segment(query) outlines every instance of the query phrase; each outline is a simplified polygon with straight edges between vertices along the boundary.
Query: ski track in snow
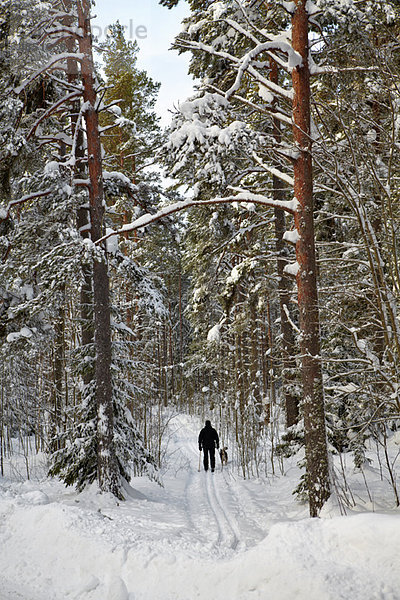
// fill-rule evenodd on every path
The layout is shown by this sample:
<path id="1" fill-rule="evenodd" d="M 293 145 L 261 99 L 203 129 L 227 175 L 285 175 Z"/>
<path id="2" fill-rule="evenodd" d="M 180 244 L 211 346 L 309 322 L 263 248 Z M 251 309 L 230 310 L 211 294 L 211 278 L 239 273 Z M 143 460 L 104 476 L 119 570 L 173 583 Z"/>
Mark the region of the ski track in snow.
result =
<path id="1" fill-rule="evenodd" d="M 109 559 L 118 564 L 122 578 L 130 579 L 132 566 L 131 558 L 141 546 L 143 553 L 139 568 L 150 575 L 156 567 L 154 576 L 158 578 L 157 565 L 166 556 L 173 562 L 184 553 L 187 560 L 213 561 L 230 560 L 256 545 L 267 535 L 272 519 L 265 519 L 265 487 L 260 487 L 260 496 L 250 483 L 235 476 L 235 466 L 231 463 L 222 468 L 217 451 L 215 473 L 204 471 L 202 453 L 199 473 L 199 455 L 197 440 L 200 423 L 183 415 L 177 415 L 170 421 L 170 438 L 166 461 L 168 468 L 165 474 L 165 488 L 159 488 L 145 478 L 134 481 L 133 502 L 129 499 L 117 507 L 106 498 L 94 513 L 91 493 L 79 495 L 71 488 L 67 489 L 55 481 L 44 480 L 40 491 L 29 482 L 9 487 L 8 497 L 22 498 L 17 503 L 37 505 L 39 528 L 60 516 L 60 524 L 51 534 L 62 539 L 67 553 L 73 552 L 81 534 L 102 544 L 103 559 L 110 552 Z M 60 600 L 57 593 L 52 597 L 51 591 L 55 586 L 50 572 L 47 597 L 41 595 L 43 581 L 47 581 L 45 567 L 39 563 L 34 583 L 28 590 L 24 581 L 14 580 L 6 573 L 0 574 L 0 600 Z M 101 566 L 88 579 L 76 584 L 72 583 L 73 590 L 71 598 L 80 600 L 98 598 L 98 587 L 103 579 Z M 12 517 L 14 506 L 13 502 L 2 508 L 4 518 Z M 32 568 L 28 553 L 19 560 L 28 573 Z M 53 558 L 51 551 L 46 556 L 50 562 Z M 86 568 L 74 564 L 73 568 Z M 166 554 L 160 554 L 161 547 Z M 104 567 L 108 569 L 107 558 Z"/>
<path id="2" fill-rule="evenodd" d="M 325 518 L 309 520 L 306 506 L 297 504 L 291 494 L 299 475 L 296 458 L 285 464 L 285 477 L 277 477 L 270 473 L 262 480 L 241 478 L 233 461 L 222 469 L 217 453 L 215 473 L 205 472 L 199 458 L 197 439 L 200 421 L 186 415 L 176 415 L 169 421 L 163 489 L 144 478 L 134 478 L 127 492 L 127 501 L 119 504 L 109 495 L 99 494 L 96 486 L 89 486 L 81 495 L 44 475 L 45 469 L 39 470 L 31 482 L 15 476 L 23 471 L 9 467 L 11 474 L 0 480 L 0 600 L 227 600 L 383 600 L 400 600 L 400 525 L 398 509 L 392 509 L 389 515 L 368 513 L 342 518 L 334 505 L 328 506 Z M 377 505 L 391 497 L 377 473 L 373 489 L 378 495 Z M 364 483 L 360 478 L 358 493 L 362 493 Z"/>
<path id="3" fill-rule="evenodd" d="M 238 491 L 233 479 L 229 474 L 229 466 L 222 468 L 218 463 L 218 451 L 216 455 L 216 469 L 213 474 L 210 470 L 205 472 L 203 466 L 203 455 L 201 455 L 200 474 L 198 468 L 199 453 L 195 441 L 198 434 L 194 430 L 189 432 L 191 436 L 184 440 L 181 450 L 188 460 L 190 465 L 185 491 L 187 518 L 208 550 L 213 550 L 216 554 L 230 556 L 236 551 L 244 550 L 248 545 L 244 539 L 249 531 L 255 532 L 255 539 L 261 539 L 266 536 L 266 531 L 261 529 L 259 525 L 251 515 L 256 513 L 255 506 L 249 493 L 246 492 L 247 509 L 243 506 L 240 496 L 243 491 L 242 486 Z M 177 431 L 177 437 L 180 429 L 178 426 Z"/>
<path id="4" fill-rule="evenodd" d="M 241 535 L 237 523 L 233 517 L 228 511 L 225 504 L 221 501 L 219 491 L 220 481 L 216 482 L 215 476 L 210 478 L 207 477 L 208 482 L 207 490 L 211 507 L 215 515 L 221 534 L 220 540 L 222 544 L 226 545 L 235 550 L 237 549 L 241 541 Z M 209 483 L 209 479 L 211 479 L 210 485 Z"/>

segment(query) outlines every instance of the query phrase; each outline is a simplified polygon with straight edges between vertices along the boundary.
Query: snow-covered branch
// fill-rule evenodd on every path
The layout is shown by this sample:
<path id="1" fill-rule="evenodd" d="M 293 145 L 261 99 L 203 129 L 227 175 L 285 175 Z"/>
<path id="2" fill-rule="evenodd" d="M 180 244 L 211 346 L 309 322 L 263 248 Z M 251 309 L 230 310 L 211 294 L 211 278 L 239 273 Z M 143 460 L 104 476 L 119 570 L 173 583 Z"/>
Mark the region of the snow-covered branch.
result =
<path id="1" fill-rule="evenodd" d="M 265 170 L 286 183 L 293 187 L 294 185 L 294 179 L 287 174 L 279 170 L 264 163 L 260 157 L 253 151 L 253 157 L 258 164 Z"/>
<path id="2" fill-rule="evenodd" d="M 81 84 L 77 82 L 73 83 L 70 81 L 65 80 L 67 79 L 62 79 L 58 77 L 53 73 L 49 73 L 49 78 L 53 81 L 58 84 L 65 89 L 77 92 L 82 92 L 83 89 Z"/>
<path id="3" fill-rule="evenodd" d="M 289 323 L 294 331 L 298 334 L 300 334 L 300 330 L 294 322 L 291 317 L 290 312 L 287 305 L 285 304 L 284 303 L 282 307 L 285 313 Z"/>
<path id="4" fill-rule="evenodd" d="M 82 29 L 75 27 L 69 27 L 65 25 L 59 25 L 46 30 L 43 34 L 42 38 L 39 43 L 45 39 L 51 37 L 56 36 L 63 35 L 63 37 L 52 41 L 56 43 L 65 40 L 65 36 L 72 37 L 78 39 L 83 37 L 83 33 Z"/>
<path id="5" fill-rule="evenodd" d="M 276 119 L 281 122 L 292 127 L 292 118 L 281 111 L 277 111 L 276 108 L 272 109 L 265 105 L 259 105 L 236 93 L 234 97 L 235 100 L 238 100 L 242 103 L 260 112 L 265 113 L 269 115 L 274 119 Z M 207 86 L 214 90 L 220 92 L 215 86 Z"/>
<path id="6" fill-rule="evenodd" d="M 228 60 L 232 65 L 238 69 L 241 77 L 245 71 L 251 75 L 253 79 L 267 88 L 273 93 L 287 100 L 292 100 L 293 95 L 291 90 L 287 90 L 277 84 L 273 83 L 267 78 L 262 76 L 251 64 L 251 60 L 239 59 L 230 53 L 223 51 L 218 51 L 213 47 L 204 43 L 191 41 L 187 40 L 179 39 L 179 44 L 188 49 L 195 50 L 200 50 L 209 54 Z M 229 98 L 238 89 L 237 82 L 225 93 L 226 97 Z M 273 44 L 268 42 L 271 50 L 277 48 Z"/>
<path id="7" fill-rule="evenodd" d="M 251 203 L 271 207 L 279 208 L 291 214 L 295 212 L 298 206 L 298 202 L 295 198 L 291 201 L 279 201 L 259 194 L 255 194 L 239 188 L 230 188 L 239 193 L 235 195 L 224 197 L 218 197 L 208 200 L 203 200 L 199 201 L 193 200 L 187 200 L 171 204 L 153 214 L 147 213 L 143 215 L 131 223 L 125 225 L 120 229 L 104 236 L 100 239 L 96 241 L 96 244 L 100 244 L 112 235 L 121 235 L 126 233 L 132 231 L 146 227 L 165 217 L 189 208 L 216 204 L 239 203 Z"/>
<path id="8" fill-rule="evenodd" d="M 368 67 L 358 66 L 343 67 L 327 66 L 319 66 L 312 62 L 311 61 L 310 68 L 310 75 L 331 74 L 336 74 L 348 72 L 375 72 L 379 70 L 377 66 Z"/>
<path id="9" fill-rule="evenodd" d="M 55 66 L 59 63 L 66 60 L 71 59 L 81 62 L 83 59 L 83 54 L 79 53 L 70 53 L 66 52 L 53 56 L 45 66 L 35 72 L 32 76 L 27 79 L 19 86 L 14 89 L 14 92 L 18 95 L 39 76 Z"/>
<path id="10" fill-rule="evenodd" d="M 50 189 L 26 195 L 16 200 L 10 201 L 6 209 L 0 209 L 0 223 L 8 218 L 13 207 L 41 197 L 47 196 L 51 194 L 53 190 Z"/>
<path id="11" fill-rule="evenodd" d="M 81 92 L 74 92 L 60 99 L 56 102 L 40 116 L 38 120 L 34 124 L 27 136 L 28 141 L 35 132 L 40 123 L 45 120 L 62 105 L 67 102 L 69 102 L 81 96 Z"/>
<path id="12" fill-rule="evenodd" d="M 251 64 L 260 54 L 265 52 L 268 54 L 282 67 L 289 71 L 296 67 L 302 66 L 302 58 L 298 53 L 294 51 L 291 45 L 286 39 L 282 40 L 281 36 L 277 36 L 276 40 L 259 44 L 242 57 L 239 61 L 239 67 L 236 79 L 234 83 L 226 93 L 228 98 L 237 91 L 240 87 L 243 76 L 245 72 L 257 72 L 253 69 L 251 69 Z M 273 54 L 271 54 L 271 50 L 279 50 L 287 54 L 288 58 L 286 63 Z M 276 88 L 281 86 L 275 84 Z M 271 84 L 271 83 L 268 79 L 268 83 Z"/>

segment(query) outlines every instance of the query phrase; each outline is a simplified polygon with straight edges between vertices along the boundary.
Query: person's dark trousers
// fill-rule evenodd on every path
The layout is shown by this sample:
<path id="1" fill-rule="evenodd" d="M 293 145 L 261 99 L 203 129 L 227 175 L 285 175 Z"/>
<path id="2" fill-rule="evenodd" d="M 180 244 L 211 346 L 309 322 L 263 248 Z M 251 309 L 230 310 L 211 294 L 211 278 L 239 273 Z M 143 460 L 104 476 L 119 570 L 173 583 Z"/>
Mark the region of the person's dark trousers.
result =
<path id="1" fill-rule="evenodd" d="M 209 458 L 210 456 L 210 461 L 211 469 L 214 470 L 215 468 L 215 447 L 211 447 L 213 448 L 205 448 L 203 449 L 204 455 L 204 467 L 205 471 L 207 471 L 209 467 Z"/>

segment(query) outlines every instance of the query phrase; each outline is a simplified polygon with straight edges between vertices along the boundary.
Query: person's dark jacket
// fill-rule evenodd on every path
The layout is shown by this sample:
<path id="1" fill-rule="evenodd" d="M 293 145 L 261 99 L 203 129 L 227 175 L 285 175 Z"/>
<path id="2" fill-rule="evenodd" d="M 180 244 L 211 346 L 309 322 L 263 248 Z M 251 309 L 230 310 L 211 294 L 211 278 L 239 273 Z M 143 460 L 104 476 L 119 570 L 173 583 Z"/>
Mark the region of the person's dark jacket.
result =
<path id="1" fill-rule="evenodd" d="M 205 426 L 200 432 L 198 440 L 199 450 L 213 448 L 219 448 L 219 438 L 217 432 L 211 425 L 211 421 L 206 421 Z"/>

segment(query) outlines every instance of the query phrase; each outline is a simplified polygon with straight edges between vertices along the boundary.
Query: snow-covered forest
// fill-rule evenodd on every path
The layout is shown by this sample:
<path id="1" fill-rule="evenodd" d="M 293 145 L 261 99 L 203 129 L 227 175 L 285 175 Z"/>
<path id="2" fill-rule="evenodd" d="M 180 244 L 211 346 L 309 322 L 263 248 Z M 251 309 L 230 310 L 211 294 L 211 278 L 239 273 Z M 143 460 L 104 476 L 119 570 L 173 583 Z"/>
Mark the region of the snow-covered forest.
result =
<path id="1" fill-rule="evenodd" d="M 188 56 L 197 91 L 177 105 L 165 131 L 154 109 L 160 84 L 137 66 L 138 44 L 125 38 L 124 27 L 117 21 L 101 41 L 91 37 L 92 0 L 0 0 L 0 538 L 3 551 L 0 558 L 0 599 L 156 600 L 342 599 L 400 599 L 400 461 L 399 312 L 400 302 L 400 2 L 396 0 L 187 0 L 191 11 L 172 47 Z M 228 465 L 217 460 L 216 473 L 204 472 L 196 438 L 206 419 L 210 419 L 228 453 Z M 160 0 L 172 13 L 179 0 Z"/>

